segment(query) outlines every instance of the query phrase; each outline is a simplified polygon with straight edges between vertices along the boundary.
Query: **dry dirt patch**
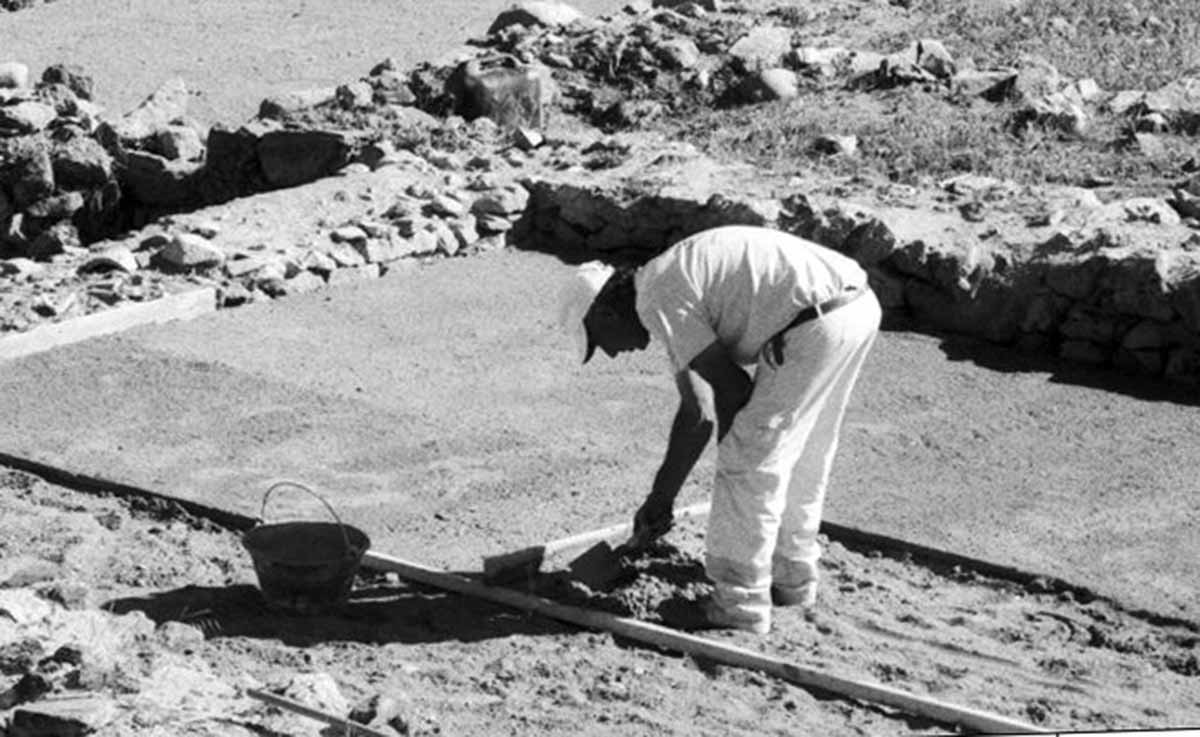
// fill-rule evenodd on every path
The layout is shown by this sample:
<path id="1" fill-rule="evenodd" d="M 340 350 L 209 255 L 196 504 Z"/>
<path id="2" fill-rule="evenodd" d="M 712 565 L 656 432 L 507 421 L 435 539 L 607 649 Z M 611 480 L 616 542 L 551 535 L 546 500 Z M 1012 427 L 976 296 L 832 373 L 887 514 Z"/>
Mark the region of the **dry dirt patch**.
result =
<path id="1" fill-rule="evenodd" d="M 806 692 L 758 674 L 668 655 L 475 600 L 406 584 L 390 576 L 364 574 L 343 613 L 299 619 L 266 608 L 236 534 L 171 507 L 79 494 L 15 471 L 0 477 L 9 508 L 1 538 L 0 603 L 30 593 L 56 611 L 44 622 L 1 621 L 11 644 L 0 650 L 6 689 L 39 678 L 57 693 L 95 696 L 118 706 L 100 735 L 187 723 L 192 734 L 250 734 L 283 718 L 246 697 L 248 687 L 287 687 L 297 676 L 331 678 L 346 703 L 393 697 L 410 734 L 476 734 L 506 730 L 548 735 L 621 731 L 749 734 L 809 732 L 874 734 L 940 730 L 883 708 Z M 775 631 L 764 639 L 733 632 L 710 636 L 841 675 L 876 682 L 1060 729 L 1182 725 L 1200 720 L 1195 694 L 1197 632 L 1178 623 L 1136 617 L 1106 602 L 994 580 L 964 569 L 941 570 L 856 545 L 830 544 L 821 609 L 809 615 L 778 609 Z M 572 602 L 659 622 L 674 600 L 703 593 L 700 522 L 686 522 L 650 553 L 630 561 L 611 589 L 595 592 L 553 570 L 536 582 L 538 589 Z M 79 663 L 64 670 L 47 657 L 63 646 L 80 650 Z M 179 683 L 174 695 L 154 685 L 167 667 Z M 91 635 L 83 638 L 77 622 L 86 615 Z"/>

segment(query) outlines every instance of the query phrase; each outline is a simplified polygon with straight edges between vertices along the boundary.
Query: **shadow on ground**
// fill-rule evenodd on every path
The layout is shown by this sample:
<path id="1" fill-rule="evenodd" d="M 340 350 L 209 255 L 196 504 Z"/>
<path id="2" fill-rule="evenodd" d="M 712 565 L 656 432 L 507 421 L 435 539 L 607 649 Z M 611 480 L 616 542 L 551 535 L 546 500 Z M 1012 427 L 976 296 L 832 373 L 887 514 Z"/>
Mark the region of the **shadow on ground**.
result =
<path id="1" fill-rule="evenodd" d="M 187 586 L 141 596 L 111 600 L 103 608 L 117 614 L 141 611 L 157 624 L 175 621 L 198 627 L 207 638 L 242 637 L 277 640 L 289 646 L 307 647 L 324 642 L 394 643 L 415 644 L 451 641 L 470 642 L 521 635 L 557 634 L 571 629 L 548 619 L 475 599 L 418 586 L 378 585 L 355 589 L 344 606 L 329 612 L 304 616 L 283 612 L 268 605 L 258 588 L 247 584 L 222 587 Z"/>
<path id="2" fill-rule="evenodd" d="M 974 338 L 914 329 L 911 325 L 889 323 L 884 326 L 886 330 L 897 332 L 919 332 L 935 336 L 940 340 L 939 347 L 949 360 L 970 362 L 983 368 L 1004 373 L 1029 373 L 1046 374 L 1050 383 L 1080 386 L 1120 394 L 1144 401 L 1168 402 L 1186 406 L 1200 406 L 1200 388 L 1144 375 L 1135 375 L 1110 367 L 1095 367 L 1070 361 L 1049 355 L 1022 352 L 1011 347 L 998 345 Z"/>

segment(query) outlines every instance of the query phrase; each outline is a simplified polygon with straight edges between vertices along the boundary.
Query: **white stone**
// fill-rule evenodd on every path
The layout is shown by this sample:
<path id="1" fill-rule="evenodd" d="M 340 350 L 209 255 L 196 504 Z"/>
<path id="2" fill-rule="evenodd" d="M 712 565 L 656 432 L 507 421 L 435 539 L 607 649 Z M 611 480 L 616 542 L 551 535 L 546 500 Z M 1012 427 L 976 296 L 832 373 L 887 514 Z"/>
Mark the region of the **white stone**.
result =
<path id="1" fill-rule="evenodd" d="M 334 242 L 341 243 L 352 243 L 361 242 L 367 240 L 368 235 L 362 228 L 352 225 L 337 228 L 330 233 L 330 237 Z"/>
<path id="2" fill-rule="evenodd" d="M 739 61 L 747 71 L 754 71 L 777 67 L 783 62 L 784 58 L 791 50 L 792 29 L 776 26 L 762 26 L 754 29 L 734 43 L 729 52 L 730 56 Z"/>
<path id="3" fill-rule="evenodd" d="M 346 242 L 334 242 L 326 249 L 326 253 L 333 262 L 339 267 L 343 268 L 361 266 L 365 261 L 359 251 Z"/>
<path id="4" fill-rule="evenodd" d="M 542 146 L 545 141 L 544 135 L 535 129 L 524 127 L 518 127 L 514 132 L 513 136 L 515 145 L 522 150 L 529 151 Z"/>
<path id="5" fill-rule="evenodd" d="M 27 65 L 17 62 L 0 63 L 0 89 L 23 89 L 29 87 L 29 69 Z"/>
<path id="6" fill-rule="evenodd" d="M 800 92 L 796 74 L 790 70 L 782 68 L 764 69 L 758 76 L 759 81 L 767 99 L 772 100 L 785 100 L 797 97 Z"/>
<path id="7" fill-rule="evenodd" d="M 459 217 L 467 213 L 468 209 L 466 205 L 460 200 L 449 195 L 442 194 L 438 194 L 429 202 L 429 207 L 432 212 L 439 215 L 450 217 Z"/>
<path id="8" fill-rule="evenodd" d="M 122 246 L 112 246 L 96 252 L 87 258 L 78 268 L 78 272 L 82 274 L 104 271 L 118 270 L 129 273 L 138 271 L 138 263 L 136 257 L 129 248 Z"/>
<path id="9" fill-rule="evenodd" d="M 495 18 L 487 33 L 492 34 L 514 25 L 520 25 L 532 27 L 559 27 L 568 25 L 584 18 L 582 13 L 568 4 L 549 0 L 527 0 L 515 4 Z"/>
<path id="10" fill-rule="evenodd" d="M 182 268 L 190 268 L 220 265 L 225 259 L 225 253 L 202 236 L 191 233 L 180 233 L 172 237 L 161 253 L 162 258 L 170 264 Z"/>
<path id="11" fill-rule="evenodd" d="M 335 92 L 338 103 L 344 108 L 349 109 L 359 109 L 372 107 L 374 91 L 370 84 L 362 80 L 351 83 L 340 85 Z"/>
<path id="12" fill-rule="evenodd" d="M 176 125 L 171 125 L 158 132 L 156 139 L 159 152 L 168 159 L 175 160 L 190 161 L 198 159 L 203 155 L 205 148 L 199 132 L 190 126 Z"/>
<path id="13" fill-rule="evenodd" d="M 688 38 L 673 38 L 663 41 L 657 45 L 658 54 L 668 63 L 671 68 L 687 70 L 697 68 L 702 58 L 701 53 L 695 42 Z"/>
<path id="14" fill-rule="evenodd" d="M 13 128 L 20 132 L 37 132 L 43 130 L 57 117 L 57 113 L 53 107 L 36 101 L 25 101 L 16 104 L 0 107 L 0 129 Z"/>
<path id="15" fill-rule="evenodd" d="M 917 65 L 937 77 L 944 79 L 954 75 L 957 67 L 953 57 L 941 41 L 930 39 L 924 39 L 917 43 L 916 50 Z"/>

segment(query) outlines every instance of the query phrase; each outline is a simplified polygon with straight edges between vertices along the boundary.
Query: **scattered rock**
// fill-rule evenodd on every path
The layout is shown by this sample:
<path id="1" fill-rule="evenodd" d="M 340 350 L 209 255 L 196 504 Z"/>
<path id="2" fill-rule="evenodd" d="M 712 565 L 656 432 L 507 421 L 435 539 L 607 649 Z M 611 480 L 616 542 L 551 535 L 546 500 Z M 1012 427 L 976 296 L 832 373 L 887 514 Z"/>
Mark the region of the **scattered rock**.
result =
<path id="1" fill-rule="evenodd" d="M 524 151 L 530 151 L 543 145 L 545 140 L 543 135 L 539 131 L 524 127 L 517 127 L 514 131 L 513 137 L 515 146 Z"/>
<path id="2" fill-rule="evenodd" d="M 270 131 L 261 136 L 257 144 L 257 154 L 263 175 L 269 186 L 281 188 L 295 186 L 332 174 L 351 162 L 353 143 L 346 134 L 331 131 L 286 129 Z"/>
<path id="3" fill-rule="evenodd" d="M 205 636 L 199 628 L 181 622 L 168 620 L 157 627 L 157 635 L 159 642 L 168 649 L 174 652 L 187 652 L 201 646 L 205 641 Z"/>
<path id="4" fill-rule="evenodd" d="M 353 244 L 367 241 L 368 234 L 360 227 L 351 225 L 338 228 L 330 233 L 331 239 L 336 243 L 346 243 Z"/>
<path id="5" fill-rule="evenodd" d="M 166 246 L 161 250 L 160 255 L 164 262 L 171 266 L 184 269 L 201 268 L 220 265 L 225 259 L 225 255 L 223 251 L 211 244 L 209 240 L 198 235 L 190 233 L 181 233 L 173 236 Z"/>
<path id="6" fill-rule="evenodd" d="M 257 116 L 262 119 L 271 119 L 282 120 L 293 114 L 332 102 L 337 98 L 337 87 L 331 87 L 281 93 L 261 100 Z"/>
<path id="7" fill-rule="evenodd" d="M 109 126 L 112 133 L 118 141 L 136 144 L 151 138 L 160 130 L 174 122 L 183 120 L 186 115 L 189 97 L 189 92 L 183 80 L 179 78 L 173 78 L 165 83 L 146 99 L 134 110 Z"/>
<path id="8" fill-rule="evenodd" d="M 528 27 L 560 27 L 569 25 L 584 18 L 580 12 L 568 4 L 551 0 L 524 0 L 515 4 L 508 10 L 501 12 L 488 29 L 488 35 L 495 34 L 516 25 Z"/>
<path id="9" fill-rule="evenodd" d="M 323 288 L 326 284 L 325 280 L 312 271 L 303 271 L 290 278 L 286 279 L 285 284 L 285 292 L 289 294 L 302 294 L 312 292 Z"/>
<path id="10" fill-rule="evenodd" d="M 17 134 L 28 134 L 41 131 L 58 117 L 58 113 L 54 107 L 38 101 L 24 101 L 14 105 L 0 106 L 0 132 L 10 135 Z"/>
<path id="11" fill-rule="evenodd" d="M 957 66 L 952 56 L 941 41 L 926 39 L 916 43 L 913 50 L 917 65 L 937 78 L 944 79 L 952 77 L 957 70 Z"/>
<path id="12" fill-rule="evenodd" d="M 77 227 L 73 223 L 64 220 L 53 224 L 34 237 L 27 248 L 27 256 L 39 260 L 47 260 L 58 254 L 81 250 L 81 241 Z"/>
<path id="13" fill-rule="evenodd" d="M 92 100 L 94 93 L 94 79 L 86 73 L 81 66 L 70 64 L 55 64 L 45 68 L 42 75 L 42 83 L 47 84 L 63 84 L 79 98 L 85 100 Z"/>
<path id="14" fill-rule="evenodd" d="M 788 28 L 768 25 L 755 28 L 734 43 L 728 53 L 744 72 L 755 72 L 776 67 L 780 67 L 792 48 L 792 31 Z"/>
<path id="15" fill-rule="evenodd" d="M 102 273 L 115 270 L 128 273 L 132 273 L 138 270 L 138 262 L 132 251 L 125 246 L 114 246 L 92 253 L 76 270 L 81 274 Z"/>
<path id="16" fill-rule="evenodd" d="M 367 109 L 371 107 L 374 101 L 374 89 L 369 82 L 361 81 L 341 85 L 336 88 L 335 95 L 336 102 L 344 109 L 351 110 Z"/>
<path id="17" fill-rule="evenodd" d="M 119 715 L 116 703 L 108 698 L 95 695 L 80 697 L 60 697 L 24 705 L 14 710 L 10 720 L 9 733 L 15 737 L 36 737 L 54 735 L 65 737 L 73 737 L 97 731 L 112 722 Z"/>
<path id="18" fill-rule="evenodd" d="M 1183 77 L 1145 95 L 1143 102 L 1147 111 L 1161 113 L 1170 121 L 1173 129 L 1190 134 L 1200 131 L 1200 77 Z"/>
<path id="19" fill-rule="evenodd" d="M 51 150 L 53 180 L 63 189 L 85 190 L 100 187 L 113 177 L 113 164 L 111 156 L 95 139 L 88 137 L 73 137 L 66 141 L 55 145 Z"/>
<path id="20" fill-rule="evenodd" d="M 772 68 L 761 71 L 757 76 L 757 86 L 761 92 L 763 99 L 768 100 L 785 100 L 797 97 L 800 93 L 798 81 L 795 73 L 790 70 L 781 68 Z"/>
<path id="21" fill-rule="evenodd" d="M 25 210 L 26 215 L 30 217 L 49 220 L 59 220 L 71 217 L 85 205 L 83 194 L 76 191 L 70 191 L 44 198 L 29 205 Z"/>
<path id="22" fill-rule="evenodd" d="M 829 155 L 856 156 L 860 140 L 855 135 L 822 135 L 815 139 L 812 146 L 813 150 L 817 153 Z"/>
<path id="23" fill-rule="evenodd" d="M 447 217 L 460 217 L 468 212 L 468 206 L 455 197 L 445 194 L 438 194 L 428 203 L 427 207 L 430 212 L 436 215 Z"/>
<path id="24" fill-rule="evenodd" d="M 359 251 L 349 243 L 345 242 L 334 242 L 326 249 L 325 253 L 334 263 L 338 267 L 343 269 L 361 266 L 365 264 L 365 260 Z"/>
<path id="25" fill-rule="evenodd" d="M 0 89 L 22 89 L 29 87 L 29 69 L 27 65 L 17 62 L 5 62 L 0 64 Z"/>
<path id="26" fill-rule="evenodd" d="M 171 160 L 193 161 L 200 158 L 204 152 L 204 146 L 199 133 L 192 126 L 170 125 L 158 132 L 155 139 L 155 147 L 158 153 Z"/>
<path id="27" fill-rule="evenodd" d="M 125 155 L 125 166 L 122 179 L 126 192 L 142 203 L 167 207 L 183 207 L 194 203 L 199 196 L 197 188 L 201 164 L 197 162 L 171 160 L 148 151 L 132 150 Z"/>
<path id="28" fill-rule="evenodd" d="M 654 48 L 654 53 L 668 69 L 681 70 L 690 70 L 698 67 L 702 59 L 702 54 L 694 41 L 689 38 L 670 38 L 658 42 Z"/>

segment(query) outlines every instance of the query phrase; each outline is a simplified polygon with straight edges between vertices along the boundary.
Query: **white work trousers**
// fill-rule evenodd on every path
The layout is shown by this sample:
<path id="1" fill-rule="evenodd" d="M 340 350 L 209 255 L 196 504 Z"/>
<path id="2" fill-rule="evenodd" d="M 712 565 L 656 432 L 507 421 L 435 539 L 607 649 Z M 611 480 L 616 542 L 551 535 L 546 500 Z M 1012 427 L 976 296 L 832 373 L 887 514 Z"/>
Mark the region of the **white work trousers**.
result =
<path id="1" fill-rule="evenodd" d="M 784 334 L 783 361 L 777 364 L 768 344 L 759 358 L 751 397 L 719 445 L 713 496 L 706 540 L 706 572 L 715 585 L 714 602 L 733 619 L 770 623 L 772 584 L 785 587 L 799 586 L 816 579 L 820 548 L 817 538 L 827 486 L 848 399 L 881 323 L 881 309 L 874 295 L 868 292 L 852 302 L 818 318 L 797 325 Z"/>

